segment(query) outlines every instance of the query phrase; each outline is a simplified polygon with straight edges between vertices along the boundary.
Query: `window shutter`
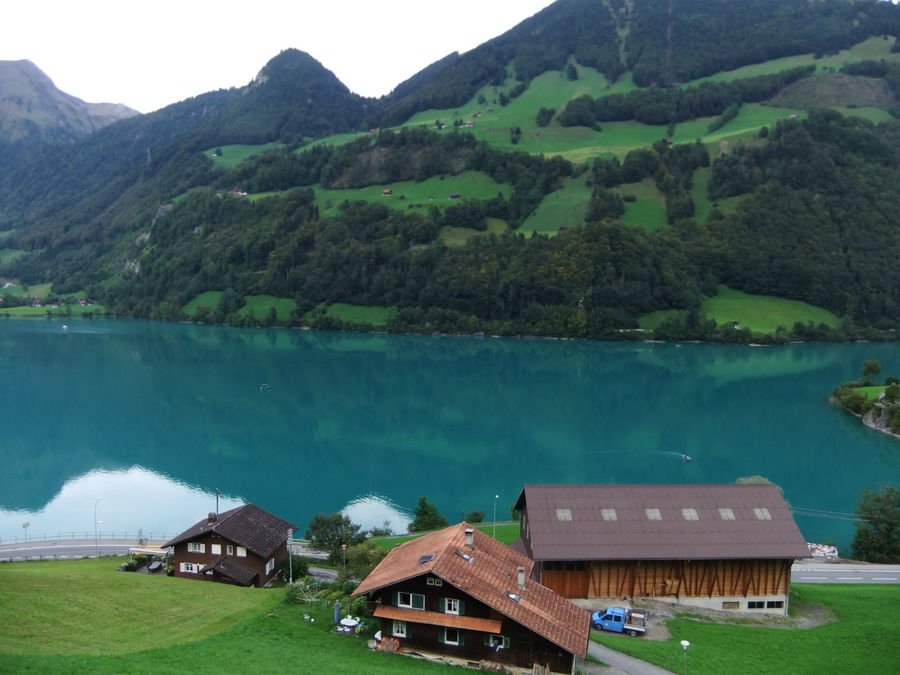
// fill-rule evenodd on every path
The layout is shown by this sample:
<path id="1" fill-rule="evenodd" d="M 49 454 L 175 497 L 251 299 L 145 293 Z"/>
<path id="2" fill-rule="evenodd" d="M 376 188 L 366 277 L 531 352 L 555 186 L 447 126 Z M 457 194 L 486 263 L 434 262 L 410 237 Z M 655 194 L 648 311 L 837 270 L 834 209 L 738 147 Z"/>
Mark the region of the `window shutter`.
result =
<path id="1" fill-rule="evenodd" d="M 489 634 L 484 634 L 483 640 L 483 644 L 486 646 L 490 646 L 491 640 L 491 635 Z"/>
<path id="2" fill-rule="evenodd" d="M 509 638 L 504 636 L 502 639 L 502 644 L 503 648 L 507 648 L 508 649 L 510 645 L 510 641 Z"/>
<path id="3" fill-rule="evenodd" d="M 462 647 L 465 643 L 464 638 L 464 634 L 462 630 L 458 630 L 458 645 Z"/>
<path id="4" fill-rule="evenodd" d="M 411 601 L 412 607 L 414 609 L 425 610 L 425 600 L 424 595 L 414 594 L 413 593 Z"/>
<path id="5" fill-rule="evenodd" d="M 446 630 L 444 627 L 440 627 L 439 630 L 439 642 L 444 643 L 446 642 Z"/>
<path id="6" fill-rule="evenodd" d="M 458 602 L 458 612 L 461 616 L 465 614 L 465 602 L 463 599 L 459 599 Z"/>
<path id="7" fill-rule="evenodd" d="M 441 613 L 445 613 L 446 609 L 445 610 L 446 605 L 445 598 L 441 597 L 440 599 L 439 597 L 439 610 Z"/>
<path id="8" fill-rule="evenodd" d="M 405 624 L 405 637 L 407 638 L 411 638 L 412 636 L 412 623 L 410 622 L 404 622 Z"/>
<path id="9" fill-rule="evenodd" d="M 398 606 L 399 598 L 398 600 L 399 593 L 395 590 L 392 594 L 392 601 L 391 599 L 392 606 L 396 607 Z"/>

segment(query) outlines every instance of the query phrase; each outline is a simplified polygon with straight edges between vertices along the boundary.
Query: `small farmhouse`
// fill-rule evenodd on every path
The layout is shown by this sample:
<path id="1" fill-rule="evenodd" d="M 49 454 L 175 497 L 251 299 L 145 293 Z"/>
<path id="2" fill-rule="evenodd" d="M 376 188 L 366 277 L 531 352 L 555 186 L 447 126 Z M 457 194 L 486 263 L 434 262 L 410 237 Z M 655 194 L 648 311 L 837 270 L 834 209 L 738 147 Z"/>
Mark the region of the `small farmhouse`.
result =
<path id="1" fill-rule="evenodd" d="M 651 598 L 721 610 L 748 610 L 781 614 L 787 613 L 791 567 L 794 559 L 809 557 L 809 550 L 778 487 L 771 484 L 733 485 L 525 485 L 514 507 L 521 513 L 521 539 L 512 545 L 534 560 L 537 580 L 567 598 Z"/>
<path id="2" fill-rule="evenodd" d="M 590 614 L 531 579 L 533 561 L 463 522 L 402 544 L 392 550 L 354 592 L 354 596 L 367 595 L 371 613 L 380 620 L 383 649 L 438 654 L 452 662 L 501 664 L 508 672 L 531 671 L 536 665 L 554 673 L 573 673 L 575 656 L 585 657 L 590 629 Z"/>
<path id="3" fill-rule="evenodd" d="M 275 577 L 282 562 L 287 556 L 287 540 L 297 528 L 292 524 L 253 504 L 248 504 L 220 514 L 209 513 L 208 517 L 164 544 L 163 548 L 174 547 L 175 576 L 187 578 L 216 581 L 246 586 L 263 586 Z"/>

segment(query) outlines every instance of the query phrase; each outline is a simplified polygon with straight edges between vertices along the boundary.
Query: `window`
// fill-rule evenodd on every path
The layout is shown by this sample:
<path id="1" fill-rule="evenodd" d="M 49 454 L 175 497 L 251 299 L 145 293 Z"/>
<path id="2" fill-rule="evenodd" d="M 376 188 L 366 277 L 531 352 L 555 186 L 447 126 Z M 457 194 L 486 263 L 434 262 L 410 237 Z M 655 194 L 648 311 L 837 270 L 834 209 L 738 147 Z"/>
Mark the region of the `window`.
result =
<path id="1" fill-rule="evenodd" d="M 694 508 L 683 508 L 681 509 L 684 520 L 693 521 L 699 520 L 697 510 Z"/>
<path id="2" fill-rule="evenodd" d="M 197 553 L 205 553 L 205 544 L 198 542 L 188 542 L 187 548 L 188 552 Z"/>
<path id="3" fill-rule="evenodd" d="M 233 545 L 229 544 L 226 547 L 227 556 L 228 555 L 233 555 L 234 553 L 234 549 Z"/>
<path id="4" fill-rule="evenodd" d="M 505 649 L 509 648 L 510 644 L 509 638 L 501 635 L 484 635 L 484 644 L 498 651 L 502 648 Z"/>
<path id="5" fill-rule="evenodd" d="M 646 508 L 645 511 L 647 519 L 651 521 L 660 521 L 662 520 L 660 508 Z"/>
<path id="6" fill-rule="evenodd" d="M 717 509 L 721 520 L 735 521 L 735 516 L 732 508 L 722 507 Z"/>
<path id="7" fill-rule="evenodd" d="M 766 507 L 760 507 L 758 508 L 754 508 L 754 513 L 759 520 L 773 520 L 769 511 Z"/>
<path id="8" fill-rule="evenodd" d="M 617 521 L 617 516 L 615 508 L 601 508 L 601 516 L 604 521 Z"/>
<path id="9" fill-rule="evenodd" d="M 448 614 L 460 614 L 460 600 L 453 598 L 445 598 L 444 601 L 444 612 Z"/>
<path id="10" fill-rule="evenodd" d="M 237 549 L 236 555 L 239 557 L 245 557 L 247 556 L 247 552 L 245 547 L 238 546 Z"/>
<path id="11" fill-rule="evenodd" d="M 442 580 L 438 578 L 430 577 L 428 578 L 427 579 L 427 585 L 440 586 L 442 586 Z"/>
<path id="12" fill-rule="evenodd" d="M 395 637 L 407 637 L 407 623 L 403 621 L 394 620 L 392 627 L 392 635 Z"/>
<path id="13" fill-rule="evenodd" d="M 764 601 L 748 601 L 747 605 L 748 609 L 762 609 L 766 606 Z"/>
<path id="14" fill-rule="evenodd" d="M 214 555 L 221 555 L 221 544 L 211 544 L 211 553 Z"/>
<path id="15" fill-rule="evenodd" d="M 266 573 L 267 575 L 271 573 L 274 569 L 275 565 L 274 557 L 267 562 L 266 567 Z"/>
<path id="16" fill-rule="evenodd" d="M 396 606 L 420 610 L 425 610 L 425 600 L 424 595 L 405 592 L 397 592 Z"/>
<path id="17" fill-rule="evenodd" d="M 739 602 L 735 601 L 722 601 L 722 610 L 735 610 L 739 609 Z"/>
<path id="18" fill-rule="evenodd" d="M 440 641 L 445 644 L 452 645 L 464 645 L 463 632 L 454 628 L 440 628 Z"/>
<path id="19" fill-rule="evenodd" d="M 563 522 L 572 521 L 571 509 L 567 508 L 556 508 L 556 516 L 558 521 Z"/>
<path id="20" fill-rule="evenodd" d="M 180 571 L 183 573 L 194 573 L 198 572 L 197 567 L 194 563 L 186 562 L 182 562 L 180 565 Z"/>
<path id="21" fill-rule="evenodd" d="M 767 601 L 766 606 L 768 609 L 777 608 L 783 608 L 784 606 L 784 601 L 777 600 L 779 601 Z"/>

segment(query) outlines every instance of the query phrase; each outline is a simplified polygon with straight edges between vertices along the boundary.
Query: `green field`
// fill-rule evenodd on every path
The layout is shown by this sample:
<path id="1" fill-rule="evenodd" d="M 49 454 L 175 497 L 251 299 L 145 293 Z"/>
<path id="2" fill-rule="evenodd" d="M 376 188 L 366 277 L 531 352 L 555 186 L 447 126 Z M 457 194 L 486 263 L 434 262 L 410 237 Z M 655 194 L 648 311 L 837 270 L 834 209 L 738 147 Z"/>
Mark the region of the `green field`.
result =
<path id="1" fill-rule="evenodd" d="M 208 291 L 199 295 L 189 302 L 183 307 L 182 311 L 186 316 L 191 317 L 195 316 L 199 307 L 204 306 L 214 311 L 218 308 L 222 295 L 222 291 Z"/>
<path id="2" fill-rule="evenodd" d="M 439 241 L 446 246 L 459 246 L 465 244 L 469 239 L 487 234 L 494 234 L 498 235 L 508 230 L 508 225 L 504 220 L 493 218 L 487 218 L 487 229 L 484 231 L 475 230 L 471 228 L 453 227 L 446 226 L 441 228 L 439 235 Z"/>
<path id="3" fill-rule="evenodd" d="M 505 544 L 510 544 L 520 538 L 520 524 L 517 522 L 498 522 L 495 528 L 493 523 L 482 523 L 473 525 L 475 528 L 491 536 L 496 534 L 495 539 Z M 416 533 L 414 534 L 372 538 L 372 541 L 381 547 L 389 550 L 400 544 L 417 538 L 426 533 Z"/>
<path id="4" fill-rule="evenodd" d="M 336 303 L 329 306 L 326 312 L 326 316 L 340 318 L 343 322 L 366 323 L 376 327 L 381 327 L 386 326 L 391 315 L 396 312 L 396 308 L 388 308 L 373 306 L 360 306 L 343 303 Z"/>
<path id="5" fill-rule="evenodd" d="M 307 606 L 282 604 L 283 592 L 278 589 L 254 589 L 161 576 L 115 572 L 121 557 L 52 562 L 2 563 L 0 576 L 0 673 L 183 673 L 186 669 L 198 673 L 256 673 L 289 672 L 356 674 L 449 672 L 446 667 L 368 650 L 364 641 L 375 629 L 373 621 L 361 637 L 332 634 L 333 602 Z"/>
<path id="6" fill-rule="evenodd" d="M 701 312 L 721 324 L 736 320 L 742 328 L 747 328 L 756 333 L 774 334 L 780 326 L 790 330 L 796 322 L 806 323 L 811 321 L 816 325 L 823 323 L 831 327 L 838 326 L 839 319 L 830 311 L 798 301 L 768 296 L 753 295 L 730 289 L 724 286 L 719 286 L 717 295 L 704 301 L 701 306 Z M 657 326 L 669 315 L 669 311 L 660 311 L 641 316 L 638 321 L 640 328 L 651 329 Z"/>
<path id="7" fill-rule="evenodd" d="M 0 248 L 0 264 L 16 261 L 28 253 L 24 250 Z"/>
<path id="8" fill-rule="evenodd" d="M 586 211 L 594 189 L 585 185 L 585 175 L 572 179 L 565 179 L 561 188 L 546 196 L 535 210 L 516 231 L 530 234 L 536 232 L 547 234 L 555 234 L 562 227 L 574 228 L 583 225 Z"/>
<path id="9" fill-rule="evenodd" d="M 436 176 L 422 182 L 406 181 L 389 184 L 380 184 L 354 189 L 334 189 L 326 190 L 316 186 L 316 203 L 322 216 L 332 216 L 337 214 L 340 205 L 345 201 L 353 202 L 360 200 L 372 203 L 380 203 L 400 211 L 413 210 L 426 215 L 432 206 L 442 209 L 455 202 L 449 198 L 451 194 L 459 194 L 462 199 L 473 199 L 486 200 L 494 198 L 501 191 L 507 198 L 512 192 L 512 185 L 499 183 L 482 173 L 473 171 L 466 171 L 456 175 Z M 391 190 L 392 194 L 388 195 L 383 194 L 385 190 Z"/>
<path id="10" fill-rule="evenodd" d="M 683 672 L 684 656 L 680 641 L 687 640 L 690 644 L 687 654 L 688 673 L 764 674 L 873 673 L 895 673 L 900 662 L 900 629 L 896 605 L 900 600 L 900 585 L 828 585 L 792 584 L 791 613 L 833 614 L 836 621 L 807 629 L 797 629 L 790 620 L 770 628 L 765 620 L 734 621 L 728 624 L 708 623 L 701 617 L 685 612 L 666 622 L 671 635 L 667 641 L 659 642 L 594 632 L 592 640 L 678 673 Z"/>
<path id="11" fill-rule="evenodd" d="M 252 296 L 245 296 L 246 304 L 238 310 L 237 314 L 242 317 L 250 317 L 259 320 L 266 320 L 271 310 L 275 309 L 277 320 L 281 322 L 287 322 L 297 306 L 293 299 L 278 298 L 270 295 L 256 295 Z"/>
<path id="12" fill-rule="evenodd" d="M 229 169 L 234 167 L 254 155 L 258 155 L 267 150 L 284 146 L 279 142 L 274 142 L 270 143 L 257 145 L 247 145 L 239 144 L 220 146 L 217 147 L 222 151 L 221 157 L 214 154 L 217 148 L 210 148 L 203 151 L 203 154 L 211 158 L 213 162 L 214 168 L 222 168 Z"/>
<path id="13" fill-rule="evenodd" d="M 638 226 L 650 231 L 654 231 L 665 225 L 667 221 L 664 196 L 657 188 L 653 179 L 649 178 L 636 183 L 622 184 L 617 190 L 624 196 L 629 194 L 637 199 L 633 202 L 625 202 L 626 211 L 620 220 L 630 225 Z"/>
<path id="14" fill-rule="evenodd" d="M 868 400 L 876 400 L 886 389 L 886 385 L 879 385 L 881 386 L 857 387 L 853 390 L 864 396 Z"/>
<path id="15" fill-rule="evenodd" d="M 51 294 L 52 285 L 48 283 L 41 284 L 14 286 L 2 289 L 1 295 L 5 296 L 24 297 L 22 296 L 43 299 Z M 73 297 L 80 294 L 72 294 Z M 84 292 L 79 295 L 84 295 Z"/>

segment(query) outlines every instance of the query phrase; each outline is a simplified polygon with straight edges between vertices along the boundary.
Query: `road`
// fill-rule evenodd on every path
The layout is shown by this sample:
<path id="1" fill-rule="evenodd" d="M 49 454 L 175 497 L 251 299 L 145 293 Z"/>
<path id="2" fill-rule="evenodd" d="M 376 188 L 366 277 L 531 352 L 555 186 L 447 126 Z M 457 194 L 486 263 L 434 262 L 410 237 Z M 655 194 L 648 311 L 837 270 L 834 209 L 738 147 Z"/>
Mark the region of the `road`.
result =
<path id="1" fill-rule="evenodd" d="M 900 565 L 857 564 L 853 563 L 803 562 L 793 564 L 791 578 L 792 583 L 868 584 L 895 584 L 900 583 Z"/>
<path id="2" fill-rule="evenodd" d="M 0 545 L 0 560 L 7 561 L 19 561 L 39 559 L 66 559 L 87 557 L 125 555 L 129 554 L 129 548 L 137 546 L 137 542 L 133 539 L 100 539 L 95 542 L 93 539 L 74 539 L 70 540 L 23 542 Z M 145 546 L 159 546 L 165 542 L 161 540 L 145 540 Z"/>

